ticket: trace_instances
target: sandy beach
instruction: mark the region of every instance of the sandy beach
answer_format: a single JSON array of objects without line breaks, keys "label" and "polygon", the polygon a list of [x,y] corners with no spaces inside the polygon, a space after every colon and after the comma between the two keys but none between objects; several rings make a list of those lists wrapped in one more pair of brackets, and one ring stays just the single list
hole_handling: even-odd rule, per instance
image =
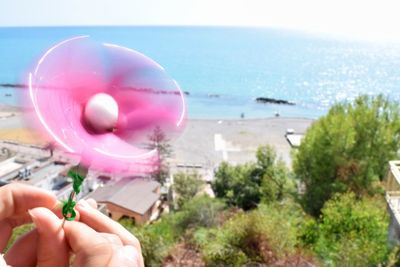
[{"label": "sandy beach", "polygon": [[174,152],[173,159],[174,163],[178,164],[178,168],[184,169],[183,165],[187,165],[193,169],[206,169],[211,170],[224,160],[234,163],[242,163],[255,160],[255,152],[260,145],[268,144],[274,146],[278,155],[286,162],[288,166],[291,166],[291,147],[285,137],[286,130],[289,128],[300,134],[304,133],[314,120],[302,118],[284,118],[279,118],[252,119],[236,120],[210,120],[192,119],[188,121],[184,132],[179,139],[172,142],[172,147]]},{"label": "sandy beach", "polygon": [[[171,160],[172,171],[185,170],[211,171],[223,160],[233,163],[242,163],[254,160],[256,149],[261,145],[269,144],[274,146],[279,156],[286,162],[288,166],[291,166],[291,147],[285,137],[286,130],[290,128],[299,134],[304,133],[314,120],[303,118],[290,118],[279,117],[275,118],[255,119],[222,120],[212,119],[189,119],[185,129],[181,136],[177,139],[171,142],[173,153]],[[0,120],[0,140],[12,140],[25,143],[43,144],[43,140],[40,140],[31,130],[26,128],[21,113],[14,109],[10,110],[4,108],[0,110],[5,113],[12,112],[16,113],[11,117],[2,117]]]}]

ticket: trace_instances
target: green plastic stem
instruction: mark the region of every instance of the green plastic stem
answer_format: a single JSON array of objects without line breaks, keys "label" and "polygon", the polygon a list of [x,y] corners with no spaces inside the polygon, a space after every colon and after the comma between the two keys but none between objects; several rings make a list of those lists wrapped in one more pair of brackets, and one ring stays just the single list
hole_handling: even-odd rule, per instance
[{"label": "green plastic stem", "polygon": [[79,166],[75,167],[74,167],[69,170],[67,175],[72,178],[73,182],[73,190],[70,195],[68,199],[64,204],[62,208],[62,212],[63,216],[67,221],[71,221],[75,220],[76,216],[76,213],[74,209],[76,205],[75,196],[80,193],[81,187],[82,184],[85,177],[79,173]]}]

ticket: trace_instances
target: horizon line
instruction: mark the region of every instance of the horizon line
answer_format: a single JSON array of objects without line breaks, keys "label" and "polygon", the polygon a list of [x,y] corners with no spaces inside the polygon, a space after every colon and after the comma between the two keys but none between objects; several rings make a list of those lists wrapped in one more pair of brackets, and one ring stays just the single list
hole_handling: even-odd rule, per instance
[{"label": "horizon line", "polygon": [[266,29],[274,31],[284,31],[294,33],[307,35],[311,37],[343,41],[347,41],[367,43],[375,43],[396,44],[400,44],[400,39],[390,39],[388,40],[384,38],[380,39],[373,39],[354,36],[332,32],[331,33],[322,31],[281,26],[273,25],[237,25],[231,24],[227,25],[215,24],[154,24],[111,24],[106,25],[98,24],[83,24],[81,25],[78,24],[74,25],[12,25],[8,26],[0,25],[0,30],[3,29],[42,28],[115,28],[119,27],[121,28],[125,27],[148,28],[218,28],[247,29]]}]

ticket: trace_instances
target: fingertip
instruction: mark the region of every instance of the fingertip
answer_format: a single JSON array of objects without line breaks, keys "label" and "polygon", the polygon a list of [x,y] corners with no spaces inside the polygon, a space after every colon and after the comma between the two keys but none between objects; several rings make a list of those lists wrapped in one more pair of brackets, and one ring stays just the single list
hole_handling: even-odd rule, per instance
[{"label": "fingertip", "polygon": [[39,230],[43,228],[42,223],[41,215],[41,211],[39,210],[40,211],[36,210],[41,208],[36,208],[38,209],[32,209],[28,210],[28,214],[29,214],[31,218],[33,223],[36,227]]},{"label": "fingertip", "polygon": [[35,225],[39,233],[48,233],[48,230],[51,230],[58,229],[61,223],[61,221],[54,213],[49,210],[45,208],[39,207],[40,208],[36,208],[28,210],[28,212],[31,217],[32,221]]},{"label": "fingertip", "polygon": [[107,216],[96,209],[93,209],[85,200],[78,202],[77,209],[80,213],[80,221],[84,223],[90,227],[98,232],[111,233],[117,234],[121,239],[125,245],[132,245],[137,248],[140,253],[141,249],[140,242],[130,232],[117,222],[111,219]]},{"label": "fingertip", "polygon": [[2,254],[0,254],[0,267],[7,267],[8,266],[4,259]]},{"label": "fingertip", "polygon": [[76,253],[99,242],[98,233],[87,225],[77,221],[65,221],[63,228],[68,242],[73,252]]},{"label": "fingertip", "polygon": [[97,205],[98,205],[96,200],[92,198],[87,199],[86,201],[92,208],[97,209]]},{"label": "fingertip", "polygon": [[77,206],[78,210],[80,208],[86,209],[90,209],[94,207],[87,201],[88,200],[82,199],[78,201]]},{"label": "fingertip", "polygon": [[132,246],[127,245],[129,246],[124,246],[120,248],[117,250],[115,255],[112,259],[109,264],[109,266],[135,266],[139,267],[143,266],[142,262],[143,264],[142,258],[137,249]]},{"label": "fingertip", "polygon": [[48,266],[66,266],[69,261],[69,257],[68,248],[65,238],[64,232],[62,228],[62,220],[55,215],[51,210],[44,208],[35,208],[28,211],[36,228],[38,234],[37,253],[37,266],[47,267]]},{"label": "fingertip", "polygon": [[141,264],[141,256],[136,248],[132,246],[128,245],[121,248],[121,255],[123,259],[131,263],[134,263],[138,265],[139,267]]},{"label": "fingertip", "polygon": [[43,189],[16,183],[12,183],[0,188],[0,203],[4,204],[0,210],[0,220],[9,217],[26,213],[28,209],[31,209],[37,207],[45,207],[51,209],[57,202],[56,196],[52,193]]},{"label": "fingertip", "polygon": [[57,210],[62,209],[63,205],[63,202],[59,200],[57,200],[52,210]]}]

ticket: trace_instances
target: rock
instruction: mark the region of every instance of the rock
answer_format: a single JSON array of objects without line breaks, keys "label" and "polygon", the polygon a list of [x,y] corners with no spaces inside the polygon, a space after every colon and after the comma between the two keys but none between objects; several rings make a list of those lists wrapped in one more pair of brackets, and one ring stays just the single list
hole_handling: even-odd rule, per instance
[{"label": "rock", "polygon": [[211,98],[218,98],[221,96],[218,94],[208,94],[208,97]]},{"label": "rock", "polygon": [[295,103],[285,100],[270,98],[262,97],[258,97],[257,99],[256,97],[256,102],[261,103],[267,104],[268,103],[274,104],[291,105],[295,105]]},{"label": "rock", "polygon": [[13,88],[28,88],[28,85],[20,84],[12,84],[7,83],[3,84],[0,84],[0,87]]}]

